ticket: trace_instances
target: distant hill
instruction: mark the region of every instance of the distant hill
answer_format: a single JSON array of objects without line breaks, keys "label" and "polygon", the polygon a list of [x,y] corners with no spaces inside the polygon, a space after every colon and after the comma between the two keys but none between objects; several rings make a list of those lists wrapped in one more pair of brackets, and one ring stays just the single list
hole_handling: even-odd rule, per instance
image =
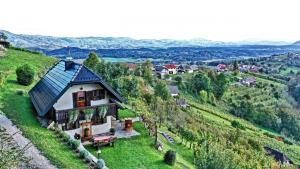
[{"label": "distant hill", "polygon": [[300,41],[297,41],[292,44],[295,45],[300,46]]},{"label": "distant hill", "polygon": [[8,36],[8,40],[16,47],[29,48],[37,48],[45,50],[51,50],[69,46],[74,47],[85,49],[120,49],[124,48],[126,49],[149,48],[159,48],[182,47],[226,47],[230,46],[251,45],[289,45],[289,43],[280,41],[279,42],[263,41],[250,41],[232,42],[228,42],[214,41],[198,38],[199,39],[183,40],[179,40],[163,39],[159,40],[153,39],[141,39],[139,40],[126,37],[59,37],[47,36],[35,35],[15,34],[4,30],[0,30],[0,32],[4,32]]},{"label": "distant hill", "polygon": [[70,50],[73,58],[80,59],[86,58],[90,52],[95,51],[99,56],[117,58],[134,58],[135,60],[153,58],[151,59],[159,60],[180,62],[191,61],[199,61],[217,59],[225,59],[247,57],[253,57],[266,56],[275,54],[279,54],[296,51],[300,51],[300,45],[295,44],[291,44],[287,42],[255,41],[231,42],[214,41],[203,39],[181,40],[176,40],[164,39],[160,40],[150,39],[143,39],[139,40],[125,37],[58,37],[34,35],[15,34],[7,31],[1,30],[0,31],[6,34],[10,43],[14,46],[44,53],[49,56],[54,56],[59,58],[63,58],[67,56]]}]

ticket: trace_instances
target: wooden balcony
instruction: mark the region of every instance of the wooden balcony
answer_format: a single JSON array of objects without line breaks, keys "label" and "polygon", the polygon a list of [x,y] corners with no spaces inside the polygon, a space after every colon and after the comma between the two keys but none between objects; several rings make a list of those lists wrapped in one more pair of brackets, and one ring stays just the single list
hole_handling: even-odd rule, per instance
[{"label": "wooden balcony", "polygon": [[[107,111],[106,116],[112,116],[116,118],[118,118],[117,111],[117,105],[114,103],[109,103],[107,104],[100,105],[94,106],[89,106],[76,108],[61,110],[56,110],[55,113],[55,119],[56,123],[60,124],[69,122],[68,121],[68,114],[70,111],[79,110],[77,111],[82,112],[87,109],[93,109],[97,112],[99,107],[106,105],[108,106],[108,110]],[[84,120],[84,116],[82,116],[83,113],[80,113],[81,115],[79,115],[77,120]]]}]

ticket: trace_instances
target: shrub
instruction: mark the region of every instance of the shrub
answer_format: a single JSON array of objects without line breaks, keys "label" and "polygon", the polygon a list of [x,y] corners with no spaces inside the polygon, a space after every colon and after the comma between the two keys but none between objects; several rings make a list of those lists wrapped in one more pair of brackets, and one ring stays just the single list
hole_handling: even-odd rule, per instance
[{"label": "shrub", "polygon": [[262,148],[258,141],[251,139],[250,140],[249,138],[248,143],[253,149],[260,151],[262,150]]},{"label": "shrub", "polygon": [[63,137],[63,141],[66,142],[69,140],[70,140],[70,136],[69,135],[65,133]]},{"label": "shrub", "polygon": [[17,79],[18,83],[22,85],[28,86],[28,85],[32,84],[32,81],[33,83],[35,73],[33,69],[27,64],[26,64],[22,66],[21,66],[16,69]]},{"label": "shrub", "polygon": [[80,146],[80,141],[78,140],[72,140],[71,143],[71,147],[74,151],[75,150]]},{"label": "shrub", "polygon": [[164,162],[169,165],[173,166],[175,164],[176,160],[176,152],[171,150],[168,150],[164,156]]},{"label": "shrub", "polygon": [[17,95],[24,95],[24,91],[22,90],[18,90],[16,91]]},{"label": "shrub", "polygon": [[98,159],[97,164],[96,165],[98,169],[103,169],[107,166],[105,166],[105,161],[102,159]]},{"label": "shrub", "polygon": [[58,136],[59,138],[63,138],[66,133],[64,131],[60,130],[59,129]]},{"label": "shrub", "polygon": [[274,135],[267,132],[266,132],[263,134],[271,138],[275,138],[275,136]]},{"label": "shrub", "polygon": [[293,145],[294,144],[290,141],[286,139],[283,140],[284,143],[289,145]]},{"label": "shrub", "polygon": [[85,159],[88,155],[88,152],[84,149],[80,149],[79,152],[79,156],[81,159]]},{"label": "shrub", "polygon": [[234,119],[231,123],[232,126],[236,128],[238,128],[244,130],[245,128],[241,123],[235,120]]}]

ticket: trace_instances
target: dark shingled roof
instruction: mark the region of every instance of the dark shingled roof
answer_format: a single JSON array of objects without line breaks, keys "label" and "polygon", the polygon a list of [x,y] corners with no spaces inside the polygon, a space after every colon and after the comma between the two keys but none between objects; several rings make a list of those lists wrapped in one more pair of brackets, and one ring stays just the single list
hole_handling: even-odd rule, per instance
[{"label": "dark shingled roof", "polygon": [[179,94],[179,90],[177,86],[168,85],[168,88],[171,94]]},{"label": "dark shingled roof", "polygon": [[61,96],[70,86],[78,84],[98,83],[100,85],[114,96],[115,96],[118,101],[124,102],[125,100],[116,92],[100,77],[83,65],[72,62],[66,69],[66,63],[71,61],[61,60],[49,70],[46,74],[29,92],[30,97],[33,104],[39,116],[44,116],[53,106],[56,102]]}]

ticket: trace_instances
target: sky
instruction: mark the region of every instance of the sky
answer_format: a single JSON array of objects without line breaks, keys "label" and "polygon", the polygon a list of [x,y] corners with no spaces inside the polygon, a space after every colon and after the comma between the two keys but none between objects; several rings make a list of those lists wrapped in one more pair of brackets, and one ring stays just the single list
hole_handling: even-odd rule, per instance
[{"label": "sky", "polygon": [[300,40],[300,12],[299,8],[300,4],[300,0],[0,0],[0,28],[14,33],[47,35],[65,37],[99,36],[110,37],[129,37],[137,39],[188,39],[201,38],[219,41],[267,40],[274,41],[293,41]]}]

